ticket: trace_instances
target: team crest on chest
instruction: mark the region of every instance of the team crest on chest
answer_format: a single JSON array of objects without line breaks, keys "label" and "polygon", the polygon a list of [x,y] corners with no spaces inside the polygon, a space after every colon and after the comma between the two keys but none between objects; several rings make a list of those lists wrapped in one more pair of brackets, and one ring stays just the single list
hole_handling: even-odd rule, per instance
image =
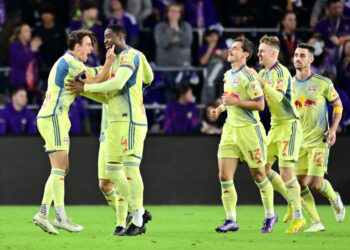
[{"label": "team crest on chest", "polygon": [[233,80],[233,84],[236,88],[239,84],[239,80],[236,78],[234,78]]},{"label": "team crest on chest", "polygon": [[121,59],[122,62],[125,62],[127,58],[127,56],[122,56]]},{"label": "team crest on chest", "polygon": [[282,85],[283,83],[283,79],[279,79],[278,81],[277,79],[277,85]]},{"label": "team crest on chest", "polygon": [[317,90],[315,86],[311,86],[309,87],[308,87],[307,91],[310,93],[315,93]]},{"label": "team crest on chest", "polygon": [[252,84],[252,86],[253,90],[257,90],[258,88],[259,87],[255,84]]}]

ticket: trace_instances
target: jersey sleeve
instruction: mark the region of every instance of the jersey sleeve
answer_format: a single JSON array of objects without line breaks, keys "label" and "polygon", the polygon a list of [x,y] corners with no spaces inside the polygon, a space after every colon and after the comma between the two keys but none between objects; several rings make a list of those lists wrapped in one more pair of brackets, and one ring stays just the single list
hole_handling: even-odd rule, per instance
[{"label": "jersey sleeve", "polygon": [[87,66],[86,71],[91,77],[95,78],[102,69],[102,66],[97,66],[99,67],[88,67]]},{"label": "jersey sleeve", "polygon": [[274,76],[274,81],[276,82],[275,89],[280,92],[284,95],[286,94],[288,86],[290,85],[291,77],[289,74],[285,74],[282,69],[281,71],[276,71],[275,75]]},{"label": "jersey sleeve", "polygon": [[80,62],[73,60],[71,60],[67,63],[69,63],[69,70],[71,74],[71,76],[75,79],[77,79],[83,76],[86,72],[86,68],[84,64]]},{"label": "jersey sleeve", "polygon": [[252,101],[257,101],[264,98],[263,90],[262,89],[256,78],[255,80],[248,83],[246,88],[248,95]]},{"label": "jersey sleeve", "polygon": [[64,80],[67,75],[68,75],[69,71],[69,65],[67,61],[63,58],[61,58],[59,62],[56,70],[55,83],[58,86],[62,88],[64,87]]},{"label": "jersey sleeve", "polygon": [[329,103],[331,103],[331,104],[335,102],[339,99],[339,96],[335,88],[334,87],[334,86],[330,80],[329,81],[328,79],[327,84],[325,91],[325,96]]}]

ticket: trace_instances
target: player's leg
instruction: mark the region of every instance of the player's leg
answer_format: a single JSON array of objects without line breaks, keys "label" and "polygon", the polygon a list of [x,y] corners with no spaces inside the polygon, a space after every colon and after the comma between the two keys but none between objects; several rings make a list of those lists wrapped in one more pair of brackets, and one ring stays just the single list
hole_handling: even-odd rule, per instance
[{"label": "player's leg", "polygon": [[327,198],[330,202],[334,211],[335,217],[338,222],[343,222],[345,215],[345,208],[340,197],[339,193],[335,192],[331,184],[328,180],[324,179],[324,175],[327,171],[328,158],[329,152],[329,146],[313,148],[310,157],[310,164],[311,166],[308,173],[309,177],[308,182],[309,187],[320,193]]},{"label": "player's leg", "polygon": [[116,228],[113,234],[118,235],[122,234],[125,230],[132,217],[131,213],[128,212],[128,205],[126,201],[115,188],[114,184],[108,179],[105,161],[105,142],[101,140],[100,145],[98,159],[98,170],[99,186],[106,200],[111,208],[116,212],[117,222]]},{"label": "player's leg", "polygon": [[145,140],[147,132],[147,126],[138,126],[132,125],[130,129],[131,137],[133,138],[131,141],[130,154],[126,156],[123,156],[123,169],[126,175],[128,181],[130,193],[129,194],[129,199],[128,201],[134,212],[134,216],[131,224],[128,228],[124,235],[127,236],[131,236],[141,234],[145,232],[146,230],[145,224],[153,218],[150,212],[144,209],[143,204],[143,195],[144,187],[142,177],[140,171],[140,166],[143,153],[144,140]]},{"label": "player's leg", "polygon": [[237,195],[233,180],[234,178],[234,174],[238,165],[239,159],[229,158],[219,158],[218,162],[219,170],[219,178],[221,185],[221,195],[222,201],[226,215],[226,219],[223,225],[216,228],[215,230],[218,232],[238,231],[239,227],[237,223],[236,212]]},{"label": "player's leg", "polygon": [[299,120],[295,120],[288,123],[286,123],[280,126],[279,127],[280,136],[279,145],[278,155],[279,159],[279,167],[281,176],[287,189],[287,199],[291,202],[293,209],[293,219],[291,222],[290,226],[286,231],[286,233],[295,233],[301,231],[306,225],[306,221],[303,217],[301,207],[301,196],[300,198],[301,189],[299,184],[294,173],[295,162],[297,162],[303,135],[301,126]]}]

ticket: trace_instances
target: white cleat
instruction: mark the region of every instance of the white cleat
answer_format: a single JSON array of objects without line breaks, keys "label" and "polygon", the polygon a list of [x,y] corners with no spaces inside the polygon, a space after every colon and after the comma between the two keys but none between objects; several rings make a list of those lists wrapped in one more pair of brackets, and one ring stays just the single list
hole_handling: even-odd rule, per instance
[{"label": "white cleat", "polygon": [[308,229],[304,230],[304,232],[318,232],[325,231],[325,228],[323,224],[319,221],[315,222],[313,222]]},{"label": "white cleat", "polygon": [[48,217],[45,216],[39,213],[37,213],[33,218],[33,223],[38,226],[44,231],[50,234],[58,235],[57,234],[59,233],[54,227],[51,223]]},{"label": "white cleat", "polygon": [[79,232],[83,230],[83,226],[73,223],[72,221],[67,218],[67,219],[60,222],[56,219],[54,221],[54,226],[58,228],[66,230],[70,232]]},{"label": "white cleat", "polygon": [[345,210],[345,206],[344,206],[340,196],[338,192],[335,192],[337,196],[336,200],[333,203],[331,200],[331,205],[333,209],[335,216],[337,222],[343,222],[344,220],[346,211]]}]

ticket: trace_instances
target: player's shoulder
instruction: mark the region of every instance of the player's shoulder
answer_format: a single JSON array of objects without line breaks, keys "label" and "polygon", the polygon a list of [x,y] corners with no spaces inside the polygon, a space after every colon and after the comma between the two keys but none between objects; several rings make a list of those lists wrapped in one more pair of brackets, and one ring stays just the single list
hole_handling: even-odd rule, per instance
[{"label": "player's shoulder", "polygon": [[318,74],[314,73],[313,75],[313,79],[317,82],[322,85],[324,85],[328,86],[332,84],[332,81],[328,78]]},{"label": "player's shoulder", "polygon": [[272,69],[274,70],[274,74],[277,75],[278,78],[290,77],[291,76],[289,71],[287,67],[286,67],[280,63],[279,63]]},{"label": "player's shoulder", "polygon": [[245,76],[249,83],[254,82],[255,80],[255,76],[250,73],[246,70],[246,67],[244,67],[241,72],[242,72],[243,76]]}]

